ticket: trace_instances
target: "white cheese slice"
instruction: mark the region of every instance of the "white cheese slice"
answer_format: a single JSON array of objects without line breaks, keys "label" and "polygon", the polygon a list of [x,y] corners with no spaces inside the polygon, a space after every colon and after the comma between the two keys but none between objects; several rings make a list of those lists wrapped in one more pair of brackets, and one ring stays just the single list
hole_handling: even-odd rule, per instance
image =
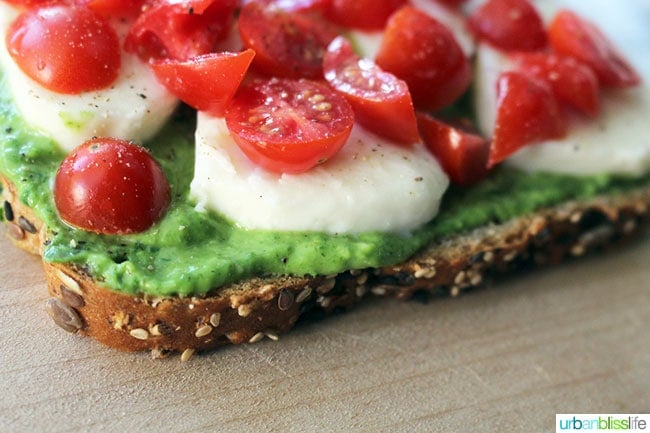
[{"label": "white cheese slice", "polygon": [[[505,164],[529,171],[543,171],[579,175],[589,175],[605,173],[640,175],[650,171],[650,70],[650,58],[647,51],[647,43],[650,39],[650,4],[642,0],[630,0],[623,4],[605,0],[579,1],[565,1],[546,0],[537,2],[546,20],[550,20],[559,7],[566,7],[596,23],[608,36],[642,75],[643,83],[637,87],[623,90],[607,89],[602,92],[601,99],[602,114],[596,119],[590,119],[576,114],[571,117],[568,135],[561,139],[541,142],[526,146],[506,160]],[[476,70],[475,90],[479,127],[486,136],[492,136],[496,115],[496,82],[501,71],[510,67],[506,57],[492,48],[483,44],[478,48]]]},{"label": "white cheese slice", "polygon": [[157,81],[150,69],[132,54],[122,53],[122,65],[117,80],[108,88],[76,95],[66,95],[50,91],[24,74],[8,53],[4,37],[7,28],[17,15],[16,10],[2,2],[0,6],[0,28],[3,36],[0,48],[0,64],[12,94],[13,101],[27,124],[56,141],[64,150],[69,151],[93,136],[106,136],[143,142],[154,135],[167,121],[177,105],[177,100]]},{"label": "white cheese slice", "polygon": [[258,167],[243,154],[230,135],[224,120],[199,113],[197,121],[195,175],[191,185],[191,197],[198,202],[197,208],[218,211],[241,226],[251,229],[321,231],[333,233],[349,233],[372,231],[406,232],[428,222],[437,214],[441,198],[448,185],[448,179],[437,162],[422,144],[398,146],[355,126],[347,143],[341,151],[328,162],[305,173],[295,175],[271,173]]}]

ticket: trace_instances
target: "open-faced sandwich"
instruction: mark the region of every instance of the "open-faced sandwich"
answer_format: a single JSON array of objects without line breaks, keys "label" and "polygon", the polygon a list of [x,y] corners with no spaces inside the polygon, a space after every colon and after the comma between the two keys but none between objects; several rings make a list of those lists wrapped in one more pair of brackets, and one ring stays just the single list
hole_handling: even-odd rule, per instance
[{"label": "open-faced sandwich", "polygon": [[0,132],[0,175],[6,232],[19,247],[42,256],[51,297],[44,307],[57,325],[123,350],[150,350],[156,358],[178,350],[186,360],[193,352],[231,343],[255,342],[289,330],[303,313],[317,309],[329,312],[345,309],[372,294],[406,299],[417,293],[458,293],[498,274],[533,265],[551,264],[631,238],[648,223],[650,200],[650,66],[647,54],[649,6],[641,0],[622,3],[509,0],[386,0],[381,2],[332,0],[13,0],[0,2]]}]

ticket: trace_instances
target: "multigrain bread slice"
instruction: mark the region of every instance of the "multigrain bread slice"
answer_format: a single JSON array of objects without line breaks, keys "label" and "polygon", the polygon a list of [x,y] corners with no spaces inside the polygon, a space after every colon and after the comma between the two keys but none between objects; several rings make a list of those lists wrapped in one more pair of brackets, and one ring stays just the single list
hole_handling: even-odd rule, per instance
[{"label": "multigrain bread slice", "polygon": [[[380,268],[353,270],[330,276],[255,278],[212,290],[206,297],[167,297],[131,296],[102,287],[81,265],[44,263],[50,297],[45,308],[56,324],[67,331],[90,336],[109,346],[127,351],[150,350],[153,357],[162,357],[173,352],[181,352],[186,360],[192,353],[228,344],[253,343],[267,337],[274,340],[292,328],[301,316],[316,311],[328,313],[347,309],[368,296],[390,296],[403,300],[418,294],[449,294],[454,297],[464,290],[482,285],[496,276],[530,267],[555,264],[564,260],[618,244],[639,234],[650,223],[650,186],[620,194],[600,196],[582,201],[570,201],[498,224],[484,227],[437,241],[403,263]],[[14,186],[6,179],[0,177],[8,235],[18,247],[38,255],[47,239],[47,230],[31,209],[19,201]]]}]

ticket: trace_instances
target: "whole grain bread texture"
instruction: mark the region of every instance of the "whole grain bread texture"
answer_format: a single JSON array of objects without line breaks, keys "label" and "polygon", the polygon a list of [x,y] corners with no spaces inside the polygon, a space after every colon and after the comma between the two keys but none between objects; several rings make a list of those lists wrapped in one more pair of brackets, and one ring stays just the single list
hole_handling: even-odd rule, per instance
[{"label": "whole grain bread texture", "polygon": [[[600,196],[583,201],[570,201],[498,224],[491,225],[436,241],[405,262],[381,268],[349,270],[336,275],[308,277],[285,276],[268,278],[254,278],[224,287],[215,288],[205,297],[159,297],[126,295],[101,286],[82,268],[73,264],[43,263],[51,298],[46,302],[45,309],[56,324],[69,332],[90,336],[109,346],[126,351],[150,351],[155,359],[179,351],[186,360],[196,351],[202,351],[229,344],[254,343],[265,338],[276,340],[280,334],[289,331],[302,316],[309,314],[327,314],[347,309],[364,299],[374,296],[388,296],[403,300],[416,296],[443,295],[456,296],[464,290],[483,285],[497,276],[532,267],[556,264],[564,260],[616,245],[639,234],[650,223],[650,186],[622,194]],[[46,238],[46,229],[30,208],[19,201],[14,186],[6,179],[0,177],[7,234],[18,247],[38,255]]]}]

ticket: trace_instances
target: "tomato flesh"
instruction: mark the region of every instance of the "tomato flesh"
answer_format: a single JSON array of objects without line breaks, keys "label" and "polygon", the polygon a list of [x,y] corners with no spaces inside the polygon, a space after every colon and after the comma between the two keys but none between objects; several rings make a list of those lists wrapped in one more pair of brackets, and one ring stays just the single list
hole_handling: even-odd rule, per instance
[{"label": "tomato flesh", "polygon": [[550,53],[522,53],[515,56],[518,69],[550,84],[558,99],[572,106],[588,116],[597,117],[600,111],[599,92],[599,83],[595,72],[588,66],[572,57],[562,56]]},{"label": "tomato flesh", "polygon": [[240,12],[238,23],[241,39],[246,47],[254,50],[256,54],[253,65],[259,72],[271,76],[294,78],[322,78],[323,71],[322,66],[324,54],[328,45],[338,34],[325,23],[308,15],[289,12],[277,8],[269,7],[261,3],[253,2],[245,5]]},{"label": "tomato flesh", "polygon": [[407,83],[416,109],[432,111],[440,109],[452,103],[468,88],[471,80],[471,69],[468,61],[451,31],[441,23],[413,7],[405,6],[391,16],[386,27],[381,45],[375,59],[376,64],[382,69],[395,75]]},{"label": "tomato flesh", "polygon": [[137,17],[141,10],[146,0],[76,0],[77,4],[82,4],[101,15],[107,17],[129,19]]},{"label": "tomato flesh", "polygon": [[481,39],[487,41],[500,49],[514,51],[527,51],[543,49],[548,45],[547,37],[543,22],[535,7],[527,0],[488,0],[475,10],[468,19],[468,27]]},{"label": "tomato flesh", "polygon": [[374,64],[371,60],[359,58],[354,52],[350,43],[344,37],[337,37],[329,46],[324,59],[325,78],[334,88],[345,96],[352,106],[358,123],[373,132],[400,143],[410,144],[419,141],[415,112],[407,84],[393,75],[383,71]]},{"label": "tomato flesh", "polygon": [[557,53],[573,57],[585,63],[593,69],[598,77],[601,85],[611,87],[625,87],[634,86],[640,83],[641,79],[639,75],[612,43],[594,24],[567,10],[562,10],[556,14],[549,27],[549,39],[552,46]]},{"label": "tomato flesh", "polygon": [[256,164],[270,171],[286,173],[300,173],[326,161],[336,154],[345,143],[351,131],[354,121],[354,115],[351,107],[344,97],[325,84],[304,79],[297,80],[272,78],[254,80],[242,85],[225,113],[225,120],[234,140],[245,154]]},{"label": "tomato flesh", "polygon": [[[47,5],[26,10],[11,23],[6,36],[6,42],[10,55],[25,74],[48,89],[62,94],[75,94],[105,88],[114,82],[119,73],[121,62],[119,43],[116,33],[106,20],[84,6]],[[92,33],[92,38],[87,37]]]},{"label": "tomato flesh", "polygon": [[145,62],[157,59],[187,60],[193,57],[212,52],[220,41],[226,37],[233,21],[238,0],[216,0],[190,1],[166,0],[150,4],[138,18],[127,35],[125,42],[125,49],[130,52],[134,52]]},{"label": "tomato flesh", "polygon": [[502,74],[499,78],[497,85],[497,95],[498,99],[497,116],[493,140],[488,161],[488,167],[492,167],[526,145],[542,140],[562,137],[566,132],[566,119],[550,86],[546,83],[519,72],[508,71]]},{"label": "tomato flesh", "polygon": [[367,30],[382,30],[391,14],[407,3],[407,0],[384,0],[380,1],[368,0],[330,0],[329,5],[326,11],[326,15],[329,19],[338,24],[346,27]]},{"label": "tomato flesh", "polygon": [[443,122],[427,114],[419,113],[417,118],[421,136],[424,143],[440,163],[443,169],[450,179],[452,183],[464,186],[472,185],[485,178],[489,172],[487,164],[490,148],[490,141],[480,136]]},{"label": "tomato flesh", "polygon": [[225,108],[232,98],[243,79],[254,56],[254,52],[250,49],[239,53],[232,53],[226,52],[205,54],[185,61],[171,60],[153,61],[150,65],[159,81],[163,83],[167,89],[188,105],[199,111],[205,111],[215,116],[223,116]]},{"label": "tomato flesh", "polygon": [[71,226],[88,231],[106,234],[125,234],[141,232],[149,228],[162,217],[170,203],[170,187],[161,168],[145,149],[127,141],[110,138],[95,138],[85,142],[66,157],[57,171],[54,184],[54,200],[61,219]]}]

